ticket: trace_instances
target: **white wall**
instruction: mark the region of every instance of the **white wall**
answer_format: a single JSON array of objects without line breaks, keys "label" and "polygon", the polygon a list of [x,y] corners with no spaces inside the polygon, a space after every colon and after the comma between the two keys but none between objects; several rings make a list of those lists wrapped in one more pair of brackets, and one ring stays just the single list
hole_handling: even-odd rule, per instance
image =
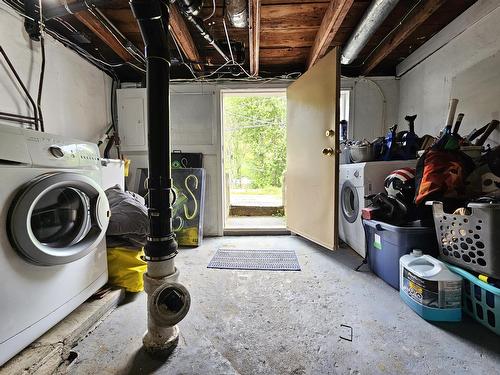
[{"label": "white wall", "polygon": [[349,139],[354,139],[359,140],[366,139],[370,141],[380,136],[384,136],[388,129],[397,122],[399,102],[399,82],[393,77],[371,77],[369,78],[342,78],[341,85],[341,89],[351,89],[351,124],[349,124]]},{"label": "white wall", "polygon": [[[399,119],[401,123],[406,114],[418,114],[416,122],[416,132],[420,135],[426,134],[437,135],[445,122],[449,99],[456,94],[460,95],[458,111],[466,113],[460,133],[465,134],[498,116],[500,109],[497,90],[500,85],[500,67],[490,62],[498,59],[500,51],[500,2],[496,0],[480,0],[465,12],[418,49],[397,67],[397,73],[401,76],[400,85]],[[493,143],[500,142],[500,131],[492,134]],[[477,114],[478,102],[483,107],[482,112]]]},{"label": "white wall", "polygon": [[[111,79],[107,75],[49,36],[45,38],[46,60],[46,68],[43,91],[42,108],[46,132],[54,133],[65,136],[96,142],[105,129],[110,117],[109,110]],[[22,18],[4,4],[0,2],[0,43],[36,102],[41,58],[39,42],[31,42],[24,30]],[[25,115],[32,115],[31,109],[21,90],[10,75],[7,64],[0,57],[0,111],[9,112]],[[9,125],[18,126],[17,123],[1,121]]]}]

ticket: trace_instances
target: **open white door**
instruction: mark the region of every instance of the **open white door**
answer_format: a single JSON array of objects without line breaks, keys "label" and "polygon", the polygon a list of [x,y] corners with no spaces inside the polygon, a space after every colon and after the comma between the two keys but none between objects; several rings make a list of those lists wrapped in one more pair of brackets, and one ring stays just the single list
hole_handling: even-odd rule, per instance
[{"label": "open white door", "polygon": [[340,69],[338,48],[337,47],[319,61],[287,89],[287,153],[286,198],[287,227],[290,231],[332,250],[336,249],[338,245],[337,207],[338,203],[338,160],[336,152],[338,148],[338,105],[340,93]]}]

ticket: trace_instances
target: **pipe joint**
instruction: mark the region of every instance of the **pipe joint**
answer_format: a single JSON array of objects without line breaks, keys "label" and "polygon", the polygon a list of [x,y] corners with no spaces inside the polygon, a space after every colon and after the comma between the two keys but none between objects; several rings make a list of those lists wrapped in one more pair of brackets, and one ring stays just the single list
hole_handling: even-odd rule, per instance
[{"label": "pipe joint", "polygon": [[144,287],[148,297],[147,309],[148,311],[148,330],[143,338],[143,342],[145,349],[153,355],[166,356],[171,352],[178,342],[179,333],[179,329],[177,325],[186,315],[189,311],[191,300],[189,292],[182,284],[178,283],[179,271],[174,265],[173,259],[169,259],[161,262],[148,262],[148,271],[144,276]]},{"label": "pipe joint", "polygon": [[163,327],[171,327],[177,324],[185,317],[189,310],[191,301],[189,292],[182,284],[175,282],[168,282],[156,288],[156,289],[148,300],[148,308],[150,312],[150,317],[156,326]]}]

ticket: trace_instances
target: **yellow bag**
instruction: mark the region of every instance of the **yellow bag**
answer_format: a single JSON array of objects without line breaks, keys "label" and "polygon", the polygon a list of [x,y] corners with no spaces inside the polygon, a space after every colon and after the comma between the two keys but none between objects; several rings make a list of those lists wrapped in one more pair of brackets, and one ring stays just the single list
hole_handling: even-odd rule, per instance
[{"label": "yellow bag", "polygon": [[138,252],[119,247],[107,248],[107,257],[109,278],[108,280],[109,284],[125,288],[126,291],[131,292],[138,292],[143,291],[144,287],[143,282],[143,274],[146,272],[147,268],[146,262],[141,259],[144,254],[143,250]]}]

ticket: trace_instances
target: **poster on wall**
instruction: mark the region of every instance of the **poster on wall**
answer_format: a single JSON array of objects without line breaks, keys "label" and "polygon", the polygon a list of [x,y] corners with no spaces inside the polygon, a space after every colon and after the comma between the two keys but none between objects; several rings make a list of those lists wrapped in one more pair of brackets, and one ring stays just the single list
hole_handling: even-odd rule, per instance
[{"label": "poster on wall", "polygon": [[204,202],[205,198],[205,170],[202,168],[180,168],[178,169],[172,169],[172,177],[176,199],[173,205],[173,226],[179,246],[187,246],[192,247],[201,246],[203,235]]}]

